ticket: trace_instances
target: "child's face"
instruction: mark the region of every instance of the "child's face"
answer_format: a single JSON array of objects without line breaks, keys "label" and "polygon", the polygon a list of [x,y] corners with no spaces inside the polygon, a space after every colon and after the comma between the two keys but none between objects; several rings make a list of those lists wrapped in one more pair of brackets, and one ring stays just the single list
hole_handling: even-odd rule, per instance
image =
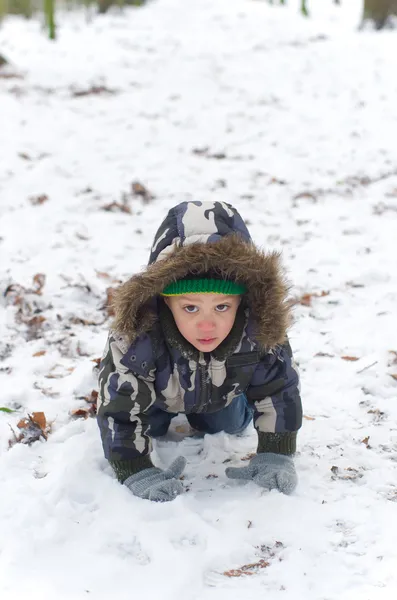
[{"label": "child's face", "polygon": [[186,340],[200,351],[205,352],[211,352],[227,337],[233,326],[237,310],[241,300],[241,296],[224,295],[212,293],[207,294],[188,294],[180,296],[165,297],[165,301],[173,314],[177,327]]}]

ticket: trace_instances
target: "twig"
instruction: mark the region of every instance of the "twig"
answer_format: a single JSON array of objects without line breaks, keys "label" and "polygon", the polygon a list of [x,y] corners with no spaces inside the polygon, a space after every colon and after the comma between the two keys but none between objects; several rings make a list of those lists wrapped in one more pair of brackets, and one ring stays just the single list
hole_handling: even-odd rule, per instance
[{"label": "twig", "polygon": [[369,365],[358,371],[357,370],[357,374],[361,373],[367,369],[371,368],[373,366],[379,362],[377,361],[375,361],[375,362]]}]

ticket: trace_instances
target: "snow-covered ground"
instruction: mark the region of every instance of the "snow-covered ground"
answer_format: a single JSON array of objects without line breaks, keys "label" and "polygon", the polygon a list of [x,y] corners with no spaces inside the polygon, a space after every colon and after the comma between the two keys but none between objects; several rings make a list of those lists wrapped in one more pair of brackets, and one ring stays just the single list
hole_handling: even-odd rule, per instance
[{"label": "snow-covered ground", "polygon": [[[57,43],[47,42],[38,22],[9,18],[0,28],[0,51],[13,63],[0,73],[0,405],[16,412],[0,412],[0,598],[6,600],[26,597],[32,600],[131,599],[237,600],[241,597],[292,600],[395,600],[397,593],[397,267],[397,123],[396,32],[358,33],[361,1],[343,0],[340,8],[330,0],[313,1],[311,20],[300,17],[296,1],[284,8],[257,0],[157,0],[143,8],[86,20],[83,11],[62,16]],[[297,302],[290,338],[301,372],[305,417],[296,462],[301,484],[291,498],[225,479],[224,466],[248,464],[240,460],[255,448],[255,431],[239,439],[224,434],[157,443],[153,459],[164,466],[180,453],[188,457],[185,494],[164,505],[137,499],[116,481],[103,455],[95,419],[72,418],[71,411],[90,406],[84,398],[96,388],[95,359],[101,355],[107,334],[106,291],[146,264],[152,236],[168,208],[186,199],[228,201],[238,208],[259,246],[282,251]],[[27,431],[16,424],[36,412],[44,412],[52,432],[31,445],[13,439]],[[134,180],[145,185],[154,198],[145,199],[130,190]],[[103,93],[79,95],[95,86]]]}]

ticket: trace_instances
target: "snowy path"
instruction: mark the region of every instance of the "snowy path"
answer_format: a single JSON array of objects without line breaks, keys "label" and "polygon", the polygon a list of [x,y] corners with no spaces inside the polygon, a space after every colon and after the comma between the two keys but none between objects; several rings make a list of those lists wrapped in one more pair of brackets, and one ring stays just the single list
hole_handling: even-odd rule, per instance
[{"label": "snowy path", "polygon": [[[158,0],[143,9],[108,15],[86,24],[82,13],[65,17],[57,44],[46,41],[37,22],[9,19],[0,30],[0,50],[14,63],[0,80],[0,368],[1,405],[17,411],[0,415],[0,598],[9,600],[26,595],[32,600],[129,599],[141,594],[151,599],[218,600],[264,597],[268,600],[394,600],[397,592],[397,405],[396,272],[397,192],[396,33],[356,33],[360,1],[338,8],[326,0],[309,21],[299,17],[295,6],[283,8],[252,0]],[[181,452],[189,459],[185,478],[186,494],[163,506],[134,498],[115,481],[102,453],[95,419],[72,419],[70,412],[89,405],[84,399],[95,387],[94,361],[102,352],[107,332],[106,291],[145,265],[153,233],[169,207],[186,199],[217,199],[233,203],[247,221],[257,244],[282,251],[297,302],[291,340],[301,372],[305,416],[296,461],[301,484],[293,497],[286,497],[226,480],[224,461],[238,465],[256,445],[253,430],[240,440],[226,435],[156,444],[155,461],[165,465]],[[7,446],[21,418],[41,410],[52,425],[47,441]],[[145,185],[154,197],[146,201],[130,191],[134,180]],[[97,85],[103,93],[79,95]]]}]

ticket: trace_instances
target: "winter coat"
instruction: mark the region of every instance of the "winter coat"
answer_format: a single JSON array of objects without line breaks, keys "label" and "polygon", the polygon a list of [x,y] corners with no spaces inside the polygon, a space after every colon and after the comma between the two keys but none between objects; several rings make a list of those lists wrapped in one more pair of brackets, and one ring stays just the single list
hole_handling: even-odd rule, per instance
[{"label": "winter coat", "polygon": [[[100,366],[97,418],[105,455],[122,481],[130,474],[150,466],[151,440],[147,433],[149,425],[146,412],[153,404],[170,413],[194,413],[219,411],[244,392],[254,409],[254,424],[258,434],[258,452],[294,453],[296,449],[296,432],[301,427],[302,415],[298,375],[287,338],[290,308],[286,301],[287,287],[277,253],[265,253],[254,245],[244,222],[236,210],[228,204],[220,202],[183,202],[170,210],[156,234],[147,268],[132,277],[117,290],[114,301],[115,320],[111,329]],[[169,309],[159,295],[166,285],[191,273],[198,275],[216,270],[219,275],[245,284],[248,290],[238,310],[232,330],[224,341],[211,353],[201,353],[181,335]]]}]

